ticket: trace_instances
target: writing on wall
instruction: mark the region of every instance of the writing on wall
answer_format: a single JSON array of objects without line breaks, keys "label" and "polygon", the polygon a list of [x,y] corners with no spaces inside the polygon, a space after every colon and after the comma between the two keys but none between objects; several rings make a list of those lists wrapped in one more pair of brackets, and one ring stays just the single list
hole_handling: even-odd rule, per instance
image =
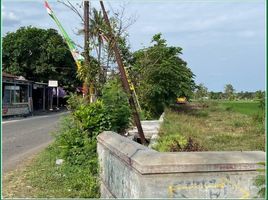
[{"label": "writing on wall", "polygon": [[249,198],[250,194],[250,192],[249,191],[244,189],[237,184],[232,182],[228,179],[225,176],[224,178],[216,179],[212,179],[190,180],[184,180],[174,183],[176,184],[170,185],[168,187],[168,197],[171,198],[188,198],[200,196],[205,196],[208,198],[214,199],[219,198],[225,198],[229,196],[228,193],[234,193],[241,198]]}]

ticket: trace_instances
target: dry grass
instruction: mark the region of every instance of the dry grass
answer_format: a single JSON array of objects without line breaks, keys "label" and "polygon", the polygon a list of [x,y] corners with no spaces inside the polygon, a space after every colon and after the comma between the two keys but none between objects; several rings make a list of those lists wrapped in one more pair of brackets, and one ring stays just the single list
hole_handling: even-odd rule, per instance
[{"label": "dry grass", "polygon": [[204,107],[200,110],[195,110],[190,112],[186,112],[170,110],[166,110],[165,120],[161,130],[159,143],[156,149],[160,151],[170,151],[172,145],[167,141],[169,137],[178,138],[180,141],[182,136],[184,139],[191,138],[202,147],[201,150],[214,151],[244,151],[265,150],[265,143],[264,124],[254,121],[252,116],[225,110],[216,105],[211,105],[208,107]]},{"label": "dry grass", "polygon": [[2,182],[2,192],[3,198],[21,198],[32,197],[35,192],[36,194],[36,189],[31,186],[27,181],[29,172],[29,168],[35,161],[35,157],[30,157],[32,158],[27,159],[24,163],[17,167],[16,170],[4,173],[3,175]]}]

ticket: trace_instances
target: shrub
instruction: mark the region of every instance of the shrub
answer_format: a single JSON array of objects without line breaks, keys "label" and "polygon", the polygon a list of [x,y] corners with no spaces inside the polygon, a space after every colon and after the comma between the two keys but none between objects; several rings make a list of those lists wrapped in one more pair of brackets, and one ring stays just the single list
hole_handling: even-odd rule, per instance
[{"label": "shrub", "polygon": [[80,105],[85,104],[86,104],[86,100],[80,95],[80,96],[75,93],[70,93],[67,98],[68,98],[67,102],[68,104],[67,106],[68,110],[72,110],[73,111],[77,109]]},{"label": "shrub", "polygon": [[[64,159],[63,165],[55,169],[59,170],[65,176],[60,184],[62,187],[62,191],[66,193],[66,190],[71,190],[72,192],[66,197],[94,198],[98,198],[99,196],[98,164],[97,153],[96,148],[97,146],[96,137],[90,138],[87,130],[85,130],[81,124],[72,114],[62,120],[60,131],[57,133],[55,143],[53,144],[53,148],[56,153],[55,159]],[[53,179],[58,178],[51,175]]]},{"label": "shrub", "polygon": [[129,106],[127,94],[124,92],[120,82],[118,78],[113,78],[115,79],[112,79],[105,85],[102,94],[103,92],[103,97],[102,97],[104,105],[104,109],[106,110],[109,115],[109,119],[111,124],[111,130],[122,134],[129,125],[131,116],[131,110]]},{"label": "shrub", "polygon": [[99,101],[87,105],[85,104],[80,105],[74,113],[66,118],[62,123],[60,132],[56,136],[56,142],[59,148],[59,156],[64,159],[73,164],[78,165],[86,164],[89,168],[91,165],[93,170],[97,169],[97,164],[96,145],[97,143],[96,138],[98,134],[105,130],[109,130],[111,126],[110,127],[109,117],[105,111],[103,104],[101,101]]},{"label": "shrub", "polygon": [[154,148],[158,151],[163,152],[172,152],[181,151],[187,144],[187,139],[183,136],[179,134],[170,134],[172,135],[167,135],[160,137],[157,144]]},{"label": "shrub", "polygon": [[91,139],[94,139],[95,136],[101,132],[105,130],[109,130],[111,128],[110,117],[108,112],[105,108],[102,101],[96,101],[96,102],[88,104],[83,104],[79,106],[77,110],[73,113],[74,118],[79,121],[83,131],[87,131],[87,132]]}]

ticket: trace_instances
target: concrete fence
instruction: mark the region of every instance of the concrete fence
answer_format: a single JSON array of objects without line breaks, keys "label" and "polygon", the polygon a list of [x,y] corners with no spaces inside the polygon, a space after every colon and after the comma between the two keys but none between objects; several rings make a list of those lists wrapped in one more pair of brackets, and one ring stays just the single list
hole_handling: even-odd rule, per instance
[{"label": "concrete fence", "polygon": [[258,188],[253,184],[256,177],[259,173],[255,170],[261,167],[258,163],[265,160],[265,153],[260,151],[250,152],[193,152],[161,153],[148,148],[115,133],[111,132],[104,132],[98,136],[98,152],[100,165],[101,193],[101,198],[209,198],[213,199],[218,198],[252,198],[257,196]]}]

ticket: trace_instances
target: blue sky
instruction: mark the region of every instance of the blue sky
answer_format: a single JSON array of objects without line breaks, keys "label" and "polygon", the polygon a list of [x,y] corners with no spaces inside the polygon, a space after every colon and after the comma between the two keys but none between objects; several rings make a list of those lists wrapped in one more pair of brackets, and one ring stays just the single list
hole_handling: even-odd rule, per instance
[{"label": "blue sky", "polygon": [[[136,22],[128,28],[129,36],[129,41],[132,49],[136,50],[149,45],[152,37],[156,33],[161,32],[169,45],[175,46],[179,46],[183,48],[183,58],[196,76],[195,83],[203,83],[209,90],[218,91],[222,91],[225,84],[229,83],[233,85],[236,91],[247,91],[264,90],[266,78],[265,55],[265,0],[180,0],[176,1],[172,0],[122,1],[104,1],[107,8],[117,10],[124,4],[127,11],[126,16],[135,16]],[[4,0],[2,3],[2,15],[3,19],[2,28],[2,35],[9,31],[16,31],[19,27],[31,25],[42,28],[52,28],[57,29],[55,24],[48,15],[41,0],[31,1],[24,1]],[[76,43],[83,44],[83,37],[75,34],[76,30],[81,27],[79,18],[63,5],[55,1],[49,1],[52,8],[67,31]],[[98,1],[93,1],[92,5],[98,7]],[[73,1],[71,2],[80,4],[82,1]]]}]

